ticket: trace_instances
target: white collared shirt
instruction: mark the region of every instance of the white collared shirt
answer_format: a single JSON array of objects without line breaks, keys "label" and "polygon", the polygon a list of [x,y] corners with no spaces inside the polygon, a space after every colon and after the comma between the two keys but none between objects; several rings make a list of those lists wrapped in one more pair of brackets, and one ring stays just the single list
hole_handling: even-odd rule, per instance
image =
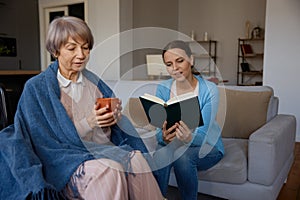
[{"label": "white collared shirt", "polygon": [[57,77],[59,84],[60,89],[70,96],[74,101],[78,103],[81,98],[83,91],[83,89],[85,85],[83,81],[83,77],[82,72],[78,72],[78,77],[76,82],[72,82],[71,80],[67,79],[61,74],[59,70],[58,69],[57,76]]},{"label": "white collared shirt", "polygon": [[[177,96],[177,93],[176,80],[174,80],[171,87],[170,98],[175,97],[173,96]],[[199,82],[198,80],[195,88],[193,92],[197,97],[199,94]]]}]

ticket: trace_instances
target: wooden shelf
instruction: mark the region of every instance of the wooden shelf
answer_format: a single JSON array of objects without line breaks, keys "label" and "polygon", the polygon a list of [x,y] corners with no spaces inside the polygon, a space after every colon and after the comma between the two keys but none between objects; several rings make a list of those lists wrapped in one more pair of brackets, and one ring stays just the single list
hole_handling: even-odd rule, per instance
[{"label": "wooden shelf", "polygon": [[38,70],[0,70],[0,75],[36,75],[42,72]]},{"label": "wooden shelf", "polygon": [[250,71],[248,72],[239,72],[240,74],[247,75],[261,75],[264,73],[261,71]]},{"label": "wooden shelf", "polygon": [[214,43],[218,41],[214,40],[205,40],[207,41],[202,40],[198,40],[195,42],[202,43],[208,43],[213,42]]},{"label": "wooden shelf", "polygon": [[[190,40],[191,41],[187,41],[191,46],[192,47],[194,46],[193,45],[198,43],[198,45],[200,44],[205,51],[201,52],[193,52],[193,57],[194,55],[195,60],[198,60],[195,63],[195,68],[202,73],[208,76],[216,76],[216,71],[217,51],[217,41],[215,40]],[[203,61],[208,67],[206,68],[205,66],[205,71],[200,69],[203,68]],[[193,51],[193,48],[192,49],[191,47],[192,51]],[[199,51],[199,50],[200,49],[196,50]],[[206,70],[207,68],[207,72]]]},{"label": "wooden shelf", "polygon": [[[238,41],[238,53],[237,58],[238,56],[237,69],[237,85],[259,85],[262,81],[263,69],[260,68],[263,64],[264,52],[263,54],[264,39],[262,38],[248,39],[250,38],[239,38]],[[249,53],[248,52],[252,54],[246,54],[244,53]]]},{"label": "wooden shelf", "polygon": [[256,82],[258,83],[248,84],[238,84],[238,86],[260,86],[263,84],[260,82]]},{"label": "wooden shelf", "polygon": [[254,58],[259,57],[263,58],[264,54],[265,53],[256,53],[252,54],[249,54],[239,55],[239,57],[244,58]]},{"label": "wooden shelf", "polygon": [[215,40],[214,40],[190,40],[186,42],[191,43],[195,42],[200,43],[211,43],[209,42],[214,43],[218,42]]},{"label": "wooden shelf", "polygon": [[254,39],[248,38],[239,38],[241,42],[242,41],[261,41],[265,39],[263,38],[252,38]]}]

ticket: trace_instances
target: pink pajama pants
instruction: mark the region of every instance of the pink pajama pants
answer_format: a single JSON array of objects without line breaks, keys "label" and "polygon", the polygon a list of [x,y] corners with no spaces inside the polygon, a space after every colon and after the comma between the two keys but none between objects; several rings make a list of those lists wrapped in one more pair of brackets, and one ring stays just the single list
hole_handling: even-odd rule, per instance
[{"label": "pink pajama pants", "polygon": [[[164,199],[148,164],[140,152],[132,152],[131,165],[134,174],[130,173],[126,176],[122,166],[118,163],[109,159],[104,159],[90,160],[85,162],[84,165],[80,165],[77,170],[71,178],[70,183],[66,186],[65,191],[71,199],[100,200],[160,200]],[[74,195],[71,189],[71,184],[77,188],[79,194],[79,198],[73,198]],[[82,168],[84,166],[84,175],[80,177],[75,176]]]}]

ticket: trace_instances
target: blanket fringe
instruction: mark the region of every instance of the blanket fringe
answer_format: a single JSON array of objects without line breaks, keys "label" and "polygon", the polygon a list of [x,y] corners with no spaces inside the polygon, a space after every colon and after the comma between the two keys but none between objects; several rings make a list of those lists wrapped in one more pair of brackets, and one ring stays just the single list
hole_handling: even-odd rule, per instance
[{"label": "blanket fringe", "polygon": [[67,200],[67,198],[64,194],[63,192],[59,192],[54,189],[46,188],[44,188],[42,189],[36,193],[30,193],[26,198],[26,200],[58,200]]}]

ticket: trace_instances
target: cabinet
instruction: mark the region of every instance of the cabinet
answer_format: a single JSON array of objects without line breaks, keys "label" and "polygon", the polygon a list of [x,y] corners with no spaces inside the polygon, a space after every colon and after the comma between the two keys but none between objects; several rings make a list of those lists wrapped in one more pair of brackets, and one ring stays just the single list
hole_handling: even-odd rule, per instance
[{"label": "cabinet", "polygon": [[190,41],[190,45],[192,52],[194,56],[194,67],[204,76],[212,77],[216,77],[216,73],[217,69],[216,70],[217,52],[217,41],[215,40],[208,40],[206,41]]},{"label": "cabinet", "polygon": [[238,41],[238,52],[237,73],[237,85],[262,85],[263,65],[263,59],[264,39],[245,39],[239,38]]},{"label": "cabinet", "polygon": [[8,101],[6,102],[7,106],[8,124],[12,124],[13,123],[14,115],[16,111],[18,102],[24,87],[25,82],[32,77],[40,73],[40,71],[36,70],[0,70],[0,84],[4,85],[7,95],[7,99]]}]

